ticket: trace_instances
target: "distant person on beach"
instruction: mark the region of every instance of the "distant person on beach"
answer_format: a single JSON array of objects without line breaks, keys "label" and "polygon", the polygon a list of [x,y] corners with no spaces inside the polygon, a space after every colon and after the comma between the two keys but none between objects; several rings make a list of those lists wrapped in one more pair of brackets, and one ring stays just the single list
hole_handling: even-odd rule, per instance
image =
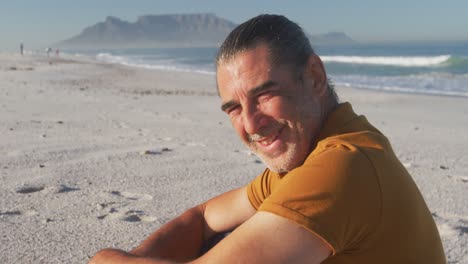
[{"label": "distant person on beach", "polygon": [[[306,36],[298,25],[283,16],[273,15],[260,15],[245,22],[232,31],[219,50],[217,58],[217,88],[222,102],[221,109],[228,115],[235,130],[243,142],[264,161],[267,168],[248,185],[225,193],[191,209],[161,227],[130,252],[113,249],[104,249],[91,259],[91,263],[338,263],[446,263],[445,257],[438,231],[430,211],[411,177],[394,153],[388,139],[363,116],[356,114],[349,102],[340,103],[332,85],[328,79],[322,61],[314,52]],[[217,244],[212,241],[225,235]]]},{"label": "distant person on beach", "polygon": [[24,47],[22,41],[20,44],[20,54],[23,55],[24,51]]},{"label": "distant person on beach", "polygon": [[55,53],[56,57],[59,57],[60,53],[60,52],[59,48],[56,48]]}]

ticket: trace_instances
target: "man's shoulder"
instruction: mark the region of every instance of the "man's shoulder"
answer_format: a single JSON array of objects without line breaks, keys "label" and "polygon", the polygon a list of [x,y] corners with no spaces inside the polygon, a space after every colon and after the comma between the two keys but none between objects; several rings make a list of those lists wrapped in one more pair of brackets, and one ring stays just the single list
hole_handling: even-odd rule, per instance
[{"label": "man's shoulder", "polygon": [[313,181],[313,185],[320,183],[331,187],[346,183],[362,181],[374,182],[377,177],[376,172],[377,160],[385,159],[386,153],[389,150],[385,142],[381,142],[373,139],[374,135],[369,135],[373,132],[360,132],[355,135],[347,134],[328,138],[321,141],[301,166],[290,172],[292,176],[296,177],[302,181]]},{"label": "man's shoulder", "polygon": [[365,154],[370,151],[383,151],[390,150],[391,148],[389,141],[383,134],[372,131],[359,131],[357,132],[345,133],[325,138],[318,142],[316,148],[311,153],[307,159],[308,161],[326,153],[333,154],[339,157],[346,157],[348,158]]}]

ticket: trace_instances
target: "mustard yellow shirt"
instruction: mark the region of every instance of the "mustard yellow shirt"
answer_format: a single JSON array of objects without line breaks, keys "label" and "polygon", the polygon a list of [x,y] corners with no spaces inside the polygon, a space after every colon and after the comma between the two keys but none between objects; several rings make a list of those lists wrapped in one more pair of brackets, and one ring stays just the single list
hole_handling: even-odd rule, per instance
[{"label": "mustard yellow shirt", "polygon": [[324,240],[333,250],[332,256],[322,263],[366,263],[381,264],[390,263],[394,264],[407,263],[446,263],[443,247],[433,218],[423,198],[408,172],[396,157],[387,138],[367,121],[365,117],[356,115],[349,103],[343,103],[330,114],[323,127],[317,145],[307,158],[303,165],[282,176],[267,169],[248,185],[248,197],[251,203],[257,210],[270,212],[289,219],[301,225]]}]

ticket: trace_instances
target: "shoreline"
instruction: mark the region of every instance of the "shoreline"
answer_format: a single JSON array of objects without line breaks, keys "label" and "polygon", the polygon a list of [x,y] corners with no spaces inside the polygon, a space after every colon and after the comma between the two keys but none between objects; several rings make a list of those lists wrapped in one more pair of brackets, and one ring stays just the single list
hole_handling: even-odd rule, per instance
[{"label": "shoreline", "polygon": [[[167,72],[192,73],[211,76],[215,76],[214,70],[199,70],[192,68],[184,68],[184,66],[169,65],[147,64],[135,62],[126,59],[125,55],[121,55],[104,52],[92,55],[84,53],[82,54],[77,53],[73,54],[64,52],[62,55],[72,60],[83,60],[98,63],[103,63],[119,65],[134,68]],[[419,95],[442,96],[463,97],[468,99],[468,92],[452,91],[448,92],[443,89],[420,91],[417,89],[413,89],[410,87],[400,87],[386,86],[378,88],[375,88],[364,85],[355,85],[347,83],[338,83],[336,87],[348,87],[358,89],[364,89],[374,91],[379,91],[391,93],[414,94]],[[41,55],[45,56],[43,53],[36,53],[34,55]],[[334,82],[335,82],[335,79],[330,79]]]},{"label": "shoreline", "polygon": [[[5,263],[84,263],[99,249],[109,247],[131,249],[159,226],[194,205],[220,193],[246,184],[264,169],[260,161],[245,148],[235,134],[227,117],[221,110],[214,77],[208,75],[143,69],[64,57],[49,64],[47,57],[0,53],[0,132],[2,136],[0,143],[0,227],[5,233],[0,239],[0,259]],[[389,138],[396,154],[408,170],[420,189],[433,215],[439,229],[449,264],[468,262],[468,205],[464,202],[468,185],[468,162],[466,158],[468,146],[468,98],[398,93],[343,87],[336,87],[340,101],[350,101],[358,114],[363,114]]]}]

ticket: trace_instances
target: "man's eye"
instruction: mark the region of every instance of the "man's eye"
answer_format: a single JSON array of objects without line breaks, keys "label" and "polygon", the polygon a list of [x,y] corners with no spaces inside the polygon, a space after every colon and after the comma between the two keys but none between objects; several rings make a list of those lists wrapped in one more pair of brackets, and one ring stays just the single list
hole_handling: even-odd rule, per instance
[{"label": "man's eye", "polygon": [[274,95],[275,94],[271,92],[267,92],[265,93],[264,93],[258,96],[258,101],[263,102],[263,101],[267,101],[273,97]]},{"label": "man's eye", "polygon": [[240,106],[234,106],[232,107],[227,110],[227,114],[232,117],[238,115],[240,112]]}]

